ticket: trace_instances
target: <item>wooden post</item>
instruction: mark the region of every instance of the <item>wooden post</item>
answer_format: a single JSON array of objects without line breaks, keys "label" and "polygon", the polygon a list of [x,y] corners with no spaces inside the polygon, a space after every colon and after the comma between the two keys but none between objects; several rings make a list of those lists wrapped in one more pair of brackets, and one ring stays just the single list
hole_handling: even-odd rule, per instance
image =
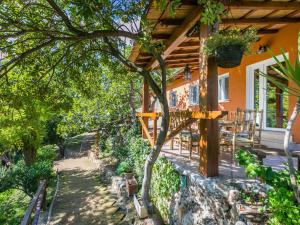
[{"label": "wooden post", "polygon": [[156,117],[154,118],[153,119],[153,139],[154,145],[156,143],[157,137],[157,119],[159,118]]},{"label": "wooden post", "polygon": [[[142,97],[142,113],[150,112],[149,111],[150,99],[149,89],[149,85],[146,79],[144,78],[143,90]],[[149,118],[145,117],[143,117],[143,120],[146,125],[147,130],[148,128],[148,124]],[[143,138],[147,138],[146,133],[142,131]]]},{"label": "wooden post", "polygon": [[283,98],[282,100],[283,96],[283,92],[280,88],[276,87],[276,117],[276,127],[279,128],[283,128]]},{"label": "wooden post", "polygon": [[[200,41],[199,64],[199,101],[200,111],[207,111],[209,110],[214,111],[218,110],[218,75],[217,66],[216,62],[214,58],[208,58],[204,53],[204,49],[205,43],[212,31],[213,27],[201,24],[200,31]],[[200,149],[200,153],[199,172],[203,175],[207,177],[218,176],[218,168],[219,146],[219,135],[218,120],[216,119],[206,120],[208,119],[200,119],[200,141],[199,145]]]}]

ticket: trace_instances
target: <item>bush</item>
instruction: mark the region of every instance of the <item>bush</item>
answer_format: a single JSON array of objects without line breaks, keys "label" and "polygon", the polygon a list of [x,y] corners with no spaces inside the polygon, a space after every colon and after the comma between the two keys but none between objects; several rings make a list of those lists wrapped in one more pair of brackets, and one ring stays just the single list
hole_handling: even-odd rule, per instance
[{"label": "bush", "polygon": [[144,167],[145,161],[151,150],[150,146],[149,145],[143,138],[139,136],[133,135],[129,140],[129,147],[128,145],[129,151],[129,159],[128,159],[130,164],[134,169],[135,174],[137,175],[137,179],[140,184],[142,183],[143,177]]},{"label": "bush", "polygon": [[168,219],[169,211],[169,203],[174,193],[175,193],[179,190],[180,182],[180,178],[179,174],[175,169],[171,163],[164,157],[160,157],[155,164],[153,170],[153,175],[151,183],[151,196],[154,203],[159,210],[161,214],[165,221]]},{"label": "bush", "polygon": [[[272,213],[269,219],[268,224],[273,225],[278,225],[282,224],[289,225],[293,225],[300,224],[300,205],[298,205],[294,197],[293,189],[292,188],[289,177],[289,172],[287,169],[278,172],[273,170],[271,167],[266,167],[260,164],[255,155],[243,150],[238,151],[236,157],[239,164],[245,167],[245,171],[248,176],[254,178],[258,177],[267,184],[273,187],[268,192],[265,200],[265,204],[264,208]],[[297,183],[300,184],[300,175],[298,171],[297,178]]]},{"label": "bush", "polygon": [[0,192],[5,191],[11,189],[18,189],[24,191],[28,196],[33,196],[37,189],[40,180],[44,179],[50,182],[54,179],[53,161],[56,154],[56,150],[54,145],[50,145],[42,147],[38,150],[37,158],[36,162],[30,166],[26,166],[24,160],[21,160],[11,166],[10,168],[6,169],[2,168],[0,171]]},{"label": "bush", "polygon": [[119,175],[124,173],[128,173],[132,172],[132,168],[130,164],[128,163],[130,162],[128,162],[124,161],[126,162],[122,162],[118,165],[117,170],[117,172]]},{"label": "bush", "polygon": [[11,190],[13,189],[0,193],[0,224],[5,225],[16,225],[20,224],[21,220],[23,217],[25,213],[30,201],[30,197],[25,195],[23,191],[17,190]]},{"label": "bush", "polygon": [[59,148],[55,145],[48,145],[44,146],[38,149],[37,154],[37,160],[40,161],[45,161],[47,160],[53,162],[56,158],[57,153],[58,149]]}]

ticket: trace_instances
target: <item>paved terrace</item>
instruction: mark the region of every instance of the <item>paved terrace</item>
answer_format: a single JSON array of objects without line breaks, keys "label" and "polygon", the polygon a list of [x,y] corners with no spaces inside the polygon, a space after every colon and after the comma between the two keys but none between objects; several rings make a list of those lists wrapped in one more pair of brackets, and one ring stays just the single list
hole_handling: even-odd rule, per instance
[{"label": "paved terrace", "polygon": [[[189,151],[183,148],[181,156],[179,150],[179,145],[176,145],[174,141],[174,149],[170,149],[169,143],[165,144],[161,153],[161,156],[166,156],[177,168],[179,170],[184,174],[199,174],[198,170],[199,164],[199,156],[195,153],[193,153],[191,161],[189,158]],[[228,179],[246,179],[245,173],[243,168],[238,166],[234,161],[233,163],[231,151],[226,148],[220,147],[219,178],[227,180]],[[263,161],[265,166],[270,166],[276,170],[282,170],[284,167],[284,165],[287,161],[286,157],[280,156],[267,156]],[[298,164],[297,159],[293,157],[294,165],[297,169]]]}]

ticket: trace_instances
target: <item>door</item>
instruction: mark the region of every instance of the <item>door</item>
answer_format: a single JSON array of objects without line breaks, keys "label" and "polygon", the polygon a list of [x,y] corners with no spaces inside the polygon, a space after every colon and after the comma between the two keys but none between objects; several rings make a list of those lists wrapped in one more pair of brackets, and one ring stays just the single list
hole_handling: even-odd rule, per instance
[{"label": "door", "polygon": [[[276,66],[276,62],[273,58],[254,64],[247,67],[246,92],[246,106],[250,109],[254,109],[263,110],[264,113],[263,118],[263,129],[267,130],[282,131],[286,127],[288,116],[288,93],[281,89],[277,87],[265,77],[259,75],[262,72],[270,76],[278,81],[287,85],[288,81],[277,74],[277,72],[272,68]],[[284,61],[282,55],[276,57],[281,61]]]}]

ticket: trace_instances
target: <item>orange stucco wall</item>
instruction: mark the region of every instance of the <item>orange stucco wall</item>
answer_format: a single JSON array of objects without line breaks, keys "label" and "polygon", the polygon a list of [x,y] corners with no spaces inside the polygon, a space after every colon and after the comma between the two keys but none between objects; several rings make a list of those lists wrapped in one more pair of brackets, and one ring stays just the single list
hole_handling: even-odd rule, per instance
[{"label": "orange stucco wall", "polygon": [[[255,54],[244,56],[241,65],[238,67],[230,69],[225,69],[219,68],[218,71],[219,75],[229,73],[229,101],[224,103],[220,103],[219,106],[221,110],[236,110],[237,107],[244,108],[246,107],[246,66],[271,58],[270,54],[266,52],[261,54]],[[300,23],[295,24],[291,24],[281,29],[278,33],[270,35],[266,35],[259,40],[253,47],[253,52],[256,52],[260,45],[267,45],[272,50],[275,55],[279,55],[282,49],[289,54],[289,58],[294,61],[298,52],[298,33],[300,29]],[[168,84],[168,92],[171,90],[176,90],[178,95],[178,101],[179,103],[177,108],[189,108],[188,104],[189,82],[184,81],[183,77],[180,77]],[[293,129],[293,137],[295,142],[300,143],[300,115]],[[291,96],[289,99],[289,114],[291,114],[296,101],[295,97]],[[191,83],[199,82],[198,81],[199,72],[194,70]]]}]

